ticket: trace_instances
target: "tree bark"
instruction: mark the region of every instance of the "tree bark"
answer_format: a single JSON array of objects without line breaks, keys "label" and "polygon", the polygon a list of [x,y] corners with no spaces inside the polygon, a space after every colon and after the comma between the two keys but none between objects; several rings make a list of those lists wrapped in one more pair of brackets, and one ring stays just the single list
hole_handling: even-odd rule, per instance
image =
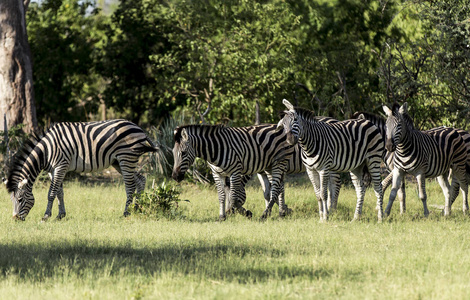
[{"label": "tree bark", "polygon": [[[6,115],[9,128],[22,123],[25,125],[24,129],[28,132],[37,129],[37,121],[33,87],[33,81],[31,55],[27,34],[26,25],[26,8],[30,1],[14,0],[0,0],[0,116]],[[0,130],[4,130],[3,122],[0,122]]]}]

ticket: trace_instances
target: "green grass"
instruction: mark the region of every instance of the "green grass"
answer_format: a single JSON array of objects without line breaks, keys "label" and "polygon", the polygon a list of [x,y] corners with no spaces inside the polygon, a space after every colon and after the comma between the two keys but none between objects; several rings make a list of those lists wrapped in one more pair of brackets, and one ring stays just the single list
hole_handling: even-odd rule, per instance
[{"label": "green grass", "polygon": [[[264,203],[259,185],[253,182],[247,189],[248,200],[244,206],[254,212],[252,221],[236,214],[224,222],[218,222],[218,203],[215,189],[183,184],[181,199],[189,199],[191,203],[181,202],[182,218],[177,220],[158,220],[136,216],[121,218],[125,200],[123,184],[93,186],[72,182],[65,183],[65,202],[68,215],[63,221],[40,222],[46,206],[47,187],[38,183],[35,188],[36,204],[24,223],[11,220],[11,203],[5,190],[0,207],[0,299],[11,299],[253,299],[468,299],[468,283],[470,279],[470,220],[462,215],[460,196],[451,217],[444,218],[438,209],[432,208],[430,218],[422,218],[422,205],[418,198],[415,185],[408,184],[407,214],[400,217],[398,202],[394,206],[392,216],[381,224],[377,223],[373,189],[367,189],[363,220],[351,223],[355,205],[355,193],[350,187],[342,188],[338,210],[327,223],[320,223],[312,187],[303,180],[299,184],[292,180],[286,185],[286,199],[295,214],[280,220],[275,212],[266,222],[259,222]],[[429,204],[443,205],[442,193],[436,182],[430,182],[428,190]],[[56,204],[52,213],[58,213]]]}]

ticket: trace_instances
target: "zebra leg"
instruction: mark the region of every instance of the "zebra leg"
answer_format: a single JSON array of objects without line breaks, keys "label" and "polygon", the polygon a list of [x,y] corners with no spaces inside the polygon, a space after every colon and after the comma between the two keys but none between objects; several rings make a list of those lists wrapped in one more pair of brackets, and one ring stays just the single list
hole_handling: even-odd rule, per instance
[{"label": "zebra leg", "polygon": [[[279,208],[279,216],[284,217],[287,213],[287,208],[284,203],[284,198],[280,196],[283,190],[283,186],[284,184],[283,179],[285,171],[286,165],[281,162],[277,166],[272,172],[268,174],[268,178],[271,179],[270,190],[270,203],[278,202]],[[268,203],[268,215],[269,215],[271,208]]]},{"label": "zebra leg", "polygon": [[56,220],[60,220],[64,218],[66,216],[66,212],[65,208],[64,199],[63,185],[62,183],[57,193],[58,202],[58,206],[59,210]]},{"label": "zebra leg", "polygon": [[226,218],[226,192],[226,185],[225,183],[226,177],[219,174],[213,170],[213,175],[217,189],[219,201],[219,221],[224,221]]},{"label": "zebra leg", "polygon": [[322,199],[320,191],[320,176],[316,169],[311,169],[307,168],[307,174],[314,188],[315,195],[317,199],[319,210],[320,219],[322,214],[323,209],[322,202],[321,198]]},{"label": "zebra leg", "polygon": [[320,220],[323,221],[327,221],[328,219],[328,209],[327,204],[328,192],[329,174],[329,170],[323,170],[319,172],[320,178],[320,185],[321,203],[321,207],[319,205],[319,208],[321,208],[320,214]]},{"label": "zebra leg", "polygon": [[[424,215],[426,218],[429,214],[429,211],[427,205],[427,197],[425,187],[425,178],[424,174],[420,174],[416,176],[418,183],[419,197],[421,200],[423,204]],[[446,203],[446,207],[449,203],[450,198],[449,196],[449,192],[448,181],[442,176],[438,176],[438,180],[441,185],[441,189],[442,188],[446,199],[445,201]],[[446,180],[447,184],[443,186],[441,183],[441,180]]]},{"label": "zebra leg", "polygon": [[332,172],[331,174],[330,172],[329,188],[328,201],[328,208],[331,212],[337,209],[337,204],[339,196],[340,189],[341,187],[341,182],[340,173],[336,172]]},{"label": "zebra leg", "polygon": [[252,212],[243,208],[244,199],[246,199],[246,194],[242,176],[240,174],[236,173],[230,177],[230,197],[232,200],[234,205],[237,212],[246,217],[251,218],[252,216]]},{"label": "zebra leg", "polygon": [[137,183],[136,180],[136,174],[135,169],[137,165],[138,161],[136,160],[134,156],[122,156],[118,158],[119,165],[125,186],[126,196],[126,202],[124,211],[123,216],[126,217],[130,215],[130,213],[128,210],[129,206],[132,204],[134,193],[136,190]]},{"label": "zebra leg", "polygon": [[135,173],[136,189],[136,193],[138,194],[142,193],[145,189],[146,183],[146,177],[139,173]]},{"label": "zebra leg", "polygon": [[[451,169],[452,179],[450,195],[450,205],[451,207],[453,203],[458,195],[459,191],[458,189],[459,187],[462,192],[463,200],[462,206],[463,214],[465,215],[467,214],[469,209],[468,200],[468,178],[466,174],[465,168],[463,168],[460,171]],[[457,188],[457,190],[454,189]]]},{"label": "zebra leg", "polygon": [[[400,214],[404,214],[406,210],[406,197],[405,186],[405,182],[403,179],[402,182],[401,187],[397,190],[397,194],[400,204]],[[387,176],[382,182],[382,184],[381,182],[383,194],[387,188],[392,184],[393,178],[393,172],[390,172]]]},{"label": "zebra leg", "polygon": [[359,220],[362,214],[362,208],[364,199],[365,189],[363,182],[363,168],[362,166],[350,172],[351,177],[353,184],[355,188],[357,199],[356,207],[354,216],[354,220]]},{"label": "zebra leg", "polygon": [[[62,190],[62,186],[63,181],[68,168],[68,165],[61,165],[63,166],[56,167],[53,172],[50,176],[51,179],[51,183],[50,188],[48,192],[48,202],[45,213],[42,219],[42,221],[46,221],[52,216],[52,212],[53,202],[59,191],[60,190]],[[63,191],[62,191],[62,195],[63,195]],[[63,203],[63,198],[62,201]]]},{"label": "zebra leg", "polygon": [[394,171],[390,172],[382,182],[381,184],[382,184],[383,191],[384,191],[391,185],[393,178],[393,172]]},{"label": "zebra leg", "polygon": [[[238,198],[239,205],[235,205],[235,200],[231,198],[230,193],[230,177],[225,177],[225,195],[226,199],[225,204],[225,208],[226,214],[233,214],[236,212],[235,207],[243,206],[245,204],[246,200],[246,193],[244,192],[242,198]],[[250,175],[245,175],[241,176],[241,183],[243,187],[243,191],[246,191],[245,190],[246,183],[250,180],[252,176]]]},{"label": "zebra leg", "polygon": [[393,205],[393,203],[397,195],[398,188],[400,187],[404,174],[405,173],[397,168],[394,168],[391,173],[393,177],[392,189],[391,189],[389,197],[389,201],[385,210],[385,215],[388,216],[390,215],[391,209]]},{"label": "zebra leg", "polygon": [[373,185],[374,183],[374,190],[377,200],[377,204],[378,222],[382,222],[383,218],[383,190],[381,182],[380,168],[380,164],[375,164],[377,165],[369,165],[368,167],[372,180]]},{"label": "zebra leg", "polygon": [[[257,175],[262,188],[265,201],[265,207],[268,207],[270,199],[270,196],[271,184],[267,174],[265,173],[258,173]],[[271,211],[269,211],[269,216],[271,213]]]},{"label": "zebra leg", "polygon": [[461,181],[460,186],[460,188],[462,192],[463,200],[463,205],[462,210],[463,208],[463,214],[465,215],[467,214],[469,210],[468,197],[468,183],[465,177],[465,181],[463,184]]},{"label": "zebra leg", "polygon": [[405,180],[403,179],[400,187],[397,193],[399,201],[400,201],[400,213],[403,214],[406,212],[406,199],[405,184]]},{"label": "zebra leg", "polygon": [[224,186],[225,202],[225,211],[227,215],[234,214],[235,212],[235,211],[232,199],[230,197],[230,177],[225,177],[223,178],[224,182]]}]

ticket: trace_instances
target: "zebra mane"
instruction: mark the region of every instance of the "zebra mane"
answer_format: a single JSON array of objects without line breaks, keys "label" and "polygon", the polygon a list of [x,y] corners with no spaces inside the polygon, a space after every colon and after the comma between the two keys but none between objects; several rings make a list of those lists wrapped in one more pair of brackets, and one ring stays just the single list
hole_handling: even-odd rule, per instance
[{"label": "zebra mane", "polygon": [[18,187],[18,180],[20,179],[23,166],[27,159],[41,139],[43,138],[45,134],[43,130],[38,132],[35,132],[30,135],[29,139],[25,141],[20,149],[14,156],[11,161],[8,167],[7,174],[8,174],[7,178],[6,188],[9,193],[16,191]]},{"label": "zebra mane", "polygon": [[361,111],[357,112],[356,112],[350,117],[353,119],[363,119],[367,120],[371,122],[378,128],[382,135],[383,136],[385,136],[386,120],[382,116],[367,112]]},{"label": "zebra mane", "polygon": [[206,125],[192,124],[190,125],[185,125],[176,127],[174,133],[174,141],[178,143],[181,141],[181,134],[183,129],[187,129],[187,131],[205,131],[209,129],[220,129],[225,128],[225,125],[221,124],[213,125]]},{"label": "zebra mane", "polygon": [[314,117],[316,117],[313,111],[299,107],[295,107],[295,111],[298,116],[303,119],[310,122],[315,122],[319,121]]}]

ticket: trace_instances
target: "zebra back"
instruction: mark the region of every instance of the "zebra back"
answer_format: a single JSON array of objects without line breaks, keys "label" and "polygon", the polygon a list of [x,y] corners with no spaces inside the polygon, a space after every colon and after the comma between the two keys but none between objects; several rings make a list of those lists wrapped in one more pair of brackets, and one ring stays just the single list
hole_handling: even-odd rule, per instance
[{"label": "zebra back", "polygon": [[382,137],[379,130],[373,123],[366,120],[355,119],[331,123],[319,122],[311,111],[296,107],[295,112],[297,119],[297,124],[303,123],[295,126],[302,126],[302,130],[299,130],[299,140],[304,151],[305,162],[314,169],[325,164],[331,164],[334,171],[348,171],[357,167],[365,161],[367,155],[372,160],[381,160],[383,153],[383,144]]},{"label": "zebra back", "polygon": [[[174,136],[175,140],[174,157],[175,155],[175,167],[180,169],[186,171],[193,162],[194,158],[184,161],[188,153],[187,149],[191,147],[190,151],[194,151],[194,156],[202,158],[223,171],[224,173],[231,174],[235,164],[239,163],[242,167],[242,174],[248,175],[257,173],[272,168],[273,164],[280,160],[291,160],[295,149],[286,143],[284,133],[275,131],[277,125],[269,124],[244,127],[227,127],[219,125],[189,125],[176,128]],[[298,169],[299,164],[292,160],[291,166],[292,170]]]},{"label": "zebra back", "polygon": [[65,164],[69,166],[67,171],[88,172],[101,170],[110,166],[119,155],[128,155],[134,157],[138,157],[146,152],[155,152],[157,148],[140,127],[127,120],[111,120],[95,122],[71,122],[55,123],[43,133],[33,135],[24,145],[14,158],[8,172],[7,188],[10,193],[16,191],[20,181],[27,179],[31,187],[41,170],[52,171],[59,165]]}]

